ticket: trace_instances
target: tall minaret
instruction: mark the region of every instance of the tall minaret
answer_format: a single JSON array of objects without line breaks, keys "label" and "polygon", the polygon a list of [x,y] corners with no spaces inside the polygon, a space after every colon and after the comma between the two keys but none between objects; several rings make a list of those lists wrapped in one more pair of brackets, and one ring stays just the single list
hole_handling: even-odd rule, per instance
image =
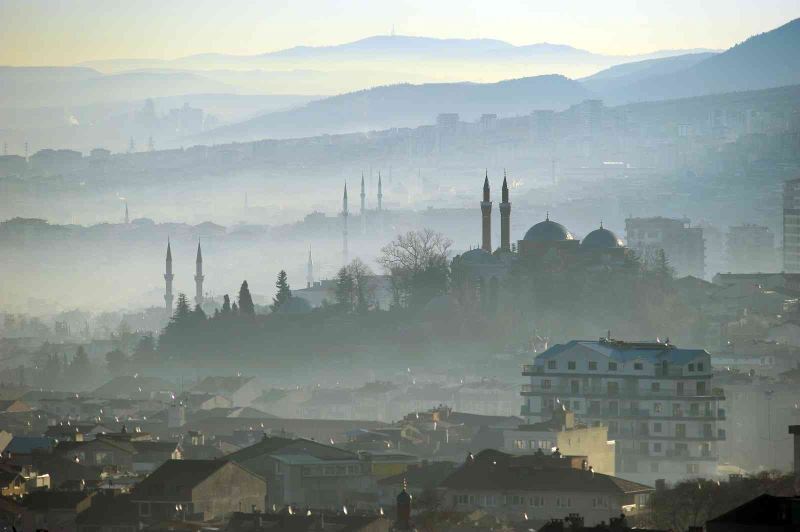
[{"label": "tall minaret", "polygon": [[204,278],[203,271],[203,263],[200,242],[198,241],[196,260],[196,273],[194,279],[195,279],[196,287],[195,303],[200,306],[202,306],[204,298],[203,293],[203,282]]},{"label": "tall minaret", "polygon": [[360,211],[361,231],[362,235],[366,234],[366,219],[365,198],[366,200],[365,187],[364,176],[362,172],[361,180],[360,199]]},{"label": "tall minaret", "polygon": [[307,266],[307,288],[312,288],[314,284],[313,266],[312,253],[310,246],[309,248]]},{"label": "tall minaret", "polygon": [[381,174],[379,170],[378,184],[377,193],[377,207],[378,229],[379,233],[383,234],[383,226],[384,222],[383,218],[382,201],[383,196],[382,189],[382,183]]},{"label": "tall minaret", "polygon": [[129,216],[128,203],[126,199],[125,204],[125,215],[124,220],[126,225],[130,223],[129,218]]},{"label": "tall minaret", "polygon": [[502,186],[502,200],[500,204],[501,226],[501,242],[500,249],[505,252],[511,252],[510,239],[510,218],[511,204],[509,201],[509,192],[505,170],[504,171],[504,178]]},{"label": "tall minaret", "polygon": [[491,237],[491,215],[492,203],[490,200],[490,191],[488,179],[488,171],[487,169],[483,190],[483,201],[480,203],[482,215],[482,249],[490,253],[492,252]]},{"label": "tall minaret", "polygon": [[166,270],[164,276],[166,287],[164,298],[167,312],[172,316],[173,304],[173,297],[172,284],[174,277],[172,270],[172,261],[171,246],[168,238],[168,244],[166,256]]},{"label": "tall minaret", "polygon": [[383,196],[382,191],[382,185],[381,174],[379,171],[378,188],[377,197],[378,203],[378,207],[377,209],[379,213],[382,212],[382,200]]},{"label": "tall minaret", "polygon": [[348,244],[348,202],[347,187],[346,182],[344,186],[343,201],[342,211],[343,225],[343,252],[342,250],[343,265],[347,265],[349,261]]}]

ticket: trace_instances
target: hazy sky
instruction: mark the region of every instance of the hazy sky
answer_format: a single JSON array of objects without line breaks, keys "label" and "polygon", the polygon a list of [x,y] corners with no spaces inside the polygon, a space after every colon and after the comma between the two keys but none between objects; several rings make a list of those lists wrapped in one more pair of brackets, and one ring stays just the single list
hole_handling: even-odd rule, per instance
[{"label": "hazy sky", "polygon": [[109,0],[0,0],[0,65],[65,65],[87,60],[115,58],[172,58],[203,52],[247,54],[269,51],[302,44],[313,45],[335,44],[377,34],[389,34],[393,25],[398,34],[440,37],[499,38],[519,45],[545,41],[568,44],[598,52],[626,54],[673,48],[725,48],[753,34],[772,29],[800,15],[800,0],[553,0],[545,1],[483,0]]}]

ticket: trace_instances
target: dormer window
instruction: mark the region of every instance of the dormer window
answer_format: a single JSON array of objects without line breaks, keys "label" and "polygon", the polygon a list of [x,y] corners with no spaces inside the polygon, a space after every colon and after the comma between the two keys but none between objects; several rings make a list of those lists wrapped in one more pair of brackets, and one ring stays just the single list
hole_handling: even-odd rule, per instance
[{"label": "dormer window", "polygon": [[694,372],[695,368],[695,364],[694,363],[690,363],[688,366],[688,371],[690,372]]},{"label": "dormer window", "polygon": [[589,361],[588,364],[588,369],[592,371],[596,371],[597,369],[597,362],[595,361]]},{"label": "dormer window", "polygon": [[550,369],[557,369],[557,362],[554,360],[549,360],[547,363],[547,368]]}]

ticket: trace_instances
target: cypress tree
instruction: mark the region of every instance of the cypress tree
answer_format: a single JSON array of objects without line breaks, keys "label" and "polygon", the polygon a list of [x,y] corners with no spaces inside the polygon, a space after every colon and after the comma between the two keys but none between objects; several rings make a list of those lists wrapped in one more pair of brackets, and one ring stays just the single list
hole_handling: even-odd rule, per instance
[{"label": "cypress tree", "polygon": [[273,300],[273,304],[270,306],[273,312],[290,299],[292,295],[288,281],[288,277],[285,271],[281,270],[277,276],[276,285],[276,294]]},{"label": "cypress tree", "polygon": [[254,304],[250,293],[247,281],[245,280],[242,284],[239,292],[238,299],[238,306],[239,310],[242,314],[247,315],[253,316],[255,312]]}]

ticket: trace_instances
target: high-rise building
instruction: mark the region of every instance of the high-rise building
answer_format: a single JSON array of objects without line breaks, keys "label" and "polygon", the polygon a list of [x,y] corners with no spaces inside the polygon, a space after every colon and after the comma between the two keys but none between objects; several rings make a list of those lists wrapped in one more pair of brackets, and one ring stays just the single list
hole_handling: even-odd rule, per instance
[{"label": "high-rise building", "polygon": [[776,270],[774,236],[768,227],[750,224],[738,226],[730,226],[726,241],[728,271],[735,273],[766,272],[772,272]]},{"label": "high-rise building", "polygon": [[605,424],[608,428],[608,437],[617,441],[616,475],[638,482],[651,483],[658,479],[676,481],[687,478],[715,476],[718,462],[718,442],[725,440],[725,431],[717,427],[726,414],[719,405],[724,399],[723,390],[712,388],[711,356],[703,349],[680,349],[667,342],[624,342],[607,337],[594,341],[572,341],[554,346],[536,357],[533,364],[523,366],[523,375],[530,377],[530,383],[522,386],[522,395],[525,399],[521,412],[529,424],[546,421],[557,404],[574,412],[578,420],[590,426]]},{"label": "high-rise building", "polygon": [[689,218],[675,219],[659,217],[649,218],[630,218],[626,220],[626,238],[628,247],[633,249],[646,261],[650,259],[657,250],[663,250],[671,266],[678,277],[690,275],[702,279],[705,275],[705,245],[702,227],[692,227]]},{"label": "high-rise building", "polygon": [[800,273],[800,178],[786,181],[784,185],[783,206],[783,271],[791,273]]}]

